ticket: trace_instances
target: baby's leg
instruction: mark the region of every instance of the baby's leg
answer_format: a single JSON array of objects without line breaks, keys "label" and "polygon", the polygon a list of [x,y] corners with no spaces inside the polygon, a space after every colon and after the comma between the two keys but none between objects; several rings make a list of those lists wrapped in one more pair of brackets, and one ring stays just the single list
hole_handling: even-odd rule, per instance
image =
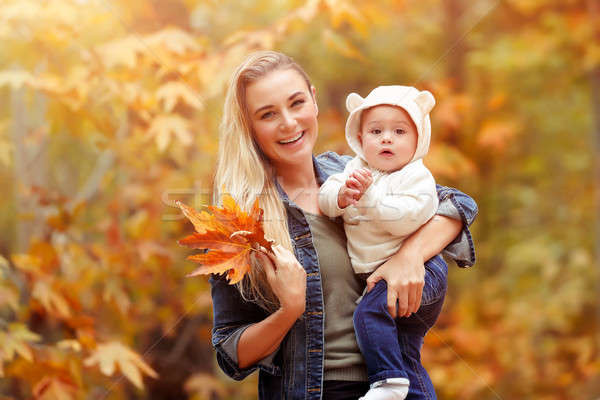
[{"label": "baby's leg", "polygon": [[409,317],[396,319],[397,325],[398,339],[401,353],[406,366],[407,375],[410,381],[409,395],[405,399],[410,400],[422,399],[433,400],[437,398],[430,377],[421,363],[420,353],[424,337],[428,330],[435,324],[442,308],[447,286],[447,266],[441,256],[437,256],[425,263],[425,284],[423,289],[422,302],[418,311]]},{"label": "baby's leg", "polygon": [[354,312],[354,325],[358,344],[366,363],[371,388],[363,399],[404,399],[408,390],[408,376],[398,340],[399,336],[396,327],[396,323],[387,310],[387,284],[383,280],[378,282],[370,292],[365,294]]}]

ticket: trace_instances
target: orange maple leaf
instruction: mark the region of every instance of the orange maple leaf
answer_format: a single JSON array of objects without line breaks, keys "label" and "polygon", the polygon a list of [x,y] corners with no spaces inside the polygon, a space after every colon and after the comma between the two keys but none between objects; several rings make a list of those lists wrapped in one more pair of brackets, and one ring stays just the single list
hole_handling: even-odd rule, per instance
[{"label": "orange maple leaf", "polygon": [[180,202],[176,203],[195,228],[196,232],[178,241],[178,244],[192,248],[208,250],[207,252],[188,256],[189,260],[202,265],[187,276],[189,277],[204,274],[219,274],[226,273],[230,284],[234,284],[242,280],[245,275],[250,269],[250,251],[260,251],[261,246],[272,253],[272,242],[265,238],[262,217],[264,212],[259,206],[258,198],[254,203],[249,213],[243,211],[230,195],[223,195],[223,208],[212,206],[207,207],[210,212],[199,212]]}]

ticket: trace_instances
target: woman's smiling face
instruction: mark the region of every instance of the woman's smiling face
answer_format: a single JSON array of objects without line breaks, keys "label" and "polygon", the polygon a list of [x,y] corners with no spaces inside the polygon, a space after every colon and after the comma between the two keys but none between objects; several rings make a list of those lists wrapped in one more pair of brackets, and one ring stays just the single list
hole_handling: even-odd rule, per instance
[{"label": "woman's smiling face", "polygon": [[318,131],[317,120],[318,109],[315,100],[315,91],[313,87],[309,88],[306,82],[300,74],[292,68],[273,70],[263,77],[249,84],[246,88],[246,104],[254,138],[261,149],[276,169],[298,165],[305,162],[310,162]]}]

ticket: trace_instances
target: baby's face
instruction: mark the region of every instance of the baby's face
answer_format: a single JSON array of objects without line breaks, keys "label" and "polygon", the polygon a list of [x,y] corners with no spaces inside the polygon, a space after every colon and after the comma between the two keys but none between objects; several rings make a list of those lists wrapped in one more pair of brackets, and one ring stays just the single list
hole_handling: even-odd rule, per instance
[{"label": "baby's face", "polygon": [[406,111],[399,107],[388,105],[378,105],[362,112],[360,139],[365,159],[371,167],[387,172],[393,172],[400,169],[410,162],[416,150],[418,136],[416,126]]}]

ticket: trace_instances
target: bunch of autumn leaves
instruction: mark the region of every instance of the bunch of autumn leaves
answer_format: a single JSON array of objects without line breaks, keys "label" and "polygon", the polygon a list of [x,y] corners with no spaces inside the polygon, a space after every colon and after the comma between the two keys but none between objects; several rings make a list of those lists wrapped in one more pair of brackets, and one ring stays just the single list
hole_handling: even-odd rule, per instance
[{"label": "bunch of autumn leaves", "polygon": [[234,284],[242,280],[245,275],[250,269],[250,252],[255,251],[260,251],[261,247],[272,253],[272,242],[265,239],[263,224],[263,210],[259,207],[258,198],[254,203],[249,213],[243,211],[230,195],[224,195],[222,199],[223,207],[207,206],[210,213],[205,211],[199,212],[181,202],[177,202],[184,215],[193,223],[196,232],[178,241],[180,245],[196,249],[201,249],[205,252],[189,256],[188,259],[202,265],[187,276],[195,276],[203,274],[220,274],[227,273],[227,278],[230,284]]}]

